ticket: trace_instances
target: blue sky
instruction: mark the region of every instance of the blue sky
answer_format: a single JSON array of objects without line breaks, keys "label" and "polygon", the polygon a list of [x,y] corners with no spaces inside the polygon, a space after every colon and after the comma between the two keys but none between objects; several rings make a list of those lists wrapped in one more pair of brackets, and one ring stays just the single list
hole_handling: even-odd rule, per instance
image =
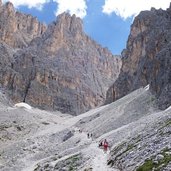
[{"label": "blue sky", "polygon": [[[61,0],[11,0],[15,7],[20,11],[31,14],[36,17],[41,21],[47,23],[47,24],[55,20],[57,15],[65,11],[71,14],[75,14],[83,20],[85,32],[98,43],[102,45],[103,47],[107,47],[113,54],[120,54],[123,49],[125,48],[127,39],[130,31],[130,26],[132,23],[134,17],[142,10],[148,10],[152,7],[165,9],[168,8],[171,0],[121,0]],[[8,0],[3,0],[4,3]]]}]

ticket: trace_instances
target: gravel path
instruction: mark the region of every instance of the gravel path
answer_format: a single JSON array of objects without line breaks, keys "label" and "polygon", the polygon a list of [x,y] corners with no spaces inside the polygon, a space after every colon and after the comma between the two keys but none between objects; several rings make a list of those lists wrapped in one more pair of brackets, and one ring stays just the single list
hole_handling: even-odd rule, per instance
[{"label": "gravel path", "polygon": [[[3,171],[33,171],[36,166],[40,165],[40,171],[47,163],[49,168],[55,168],[58,163],[64,164],[67,159],[77,154],[81,155],[82,159],[78,164],[79,170],[80,171],[86,168],[91,168],[95,171],[117,171],[117,169],[112,168],[112,169],[107,166],[107,160],[110,154],[104,153],[102,149],[98,148],[98,142],[106,137],[112,147],[113,148],[121,142],[136,134],[138,134],[149,126],[149,125],[162,117],[163,113],[156,110],[154,98],[146,87],[135,91],[121,99],[111,104],[97,108],[75,117],[67,114],[62,114],[59,112],[50,112],[32,108],[31,110],[11,107],[7,109],[3,105],[3,103],[0,103],[0,124],[1,128],[0,137],[0,143],[1,147],[0,152],[0,170]],[[93,139],[87,139],[87,133],[93,133]],[[79,128],[83,133],[79,133]],[[166,113],[170,111],[169,110],[164,112]]]}]

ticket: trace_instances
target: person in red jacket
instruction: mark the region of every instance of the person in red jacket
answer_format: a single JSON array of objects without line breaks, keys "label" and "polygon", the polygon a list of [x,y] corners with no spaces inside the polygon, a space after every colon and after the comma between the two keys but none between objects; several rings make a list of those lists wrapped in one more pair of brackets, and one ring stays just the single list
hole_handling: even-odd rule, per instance
[{"label": "person in red jacket", "polygon": [[106,139],[105,138],[103,145],[105,153],[106,152],[109,146],[109,145]]}]

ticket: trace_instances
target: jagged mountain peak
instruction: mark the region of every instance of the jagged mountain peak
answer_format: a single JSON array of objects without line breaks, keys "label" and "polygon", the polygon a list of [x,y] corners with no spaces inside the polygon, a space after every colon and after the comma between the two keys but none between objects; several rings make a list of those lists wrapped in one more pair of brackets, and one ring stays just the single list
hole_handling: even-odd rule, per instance
[{"label": "jagged mountain peak", "polygon": [[83,30],[83,23],[81,19],[74,14],[72,16],[69,14],[65,12],[57,16],[56,23],[57,24],[62,27],[68,30],[68,31],[72,31],[71,32],[75,30],[78,30],[82,32]]},{"label": "jagged mountain peak", "polygon": [[[115,170],[124,170],[128,171],[145,169],[171,171],[171,106],[164,111],[158,110],[156,103],[158,99],[168,106],[168,102],[171,98],[171,74],[170,70],[171,62],[171,13],[153,9],[147,12],[142,12],[135,20],[132,26],[126,49],[122,53],[122,60],[110,53],[107,48],[103,48],[83,32],[81,20],[75,16],[71,16],[65,13],[60,15],[56,21],[49,25],[47,29],[43,30],[42,26],[34,17],[14,11],[13,7],[9,5],[9,10],[4,7],[0,9],[0,114],[0,170],[32,170],[36,171],[49,170],[96,170],[100,171]],[[67,114],[63,115],[57,111],[53,112],[47,111],[52,109],[73,114],[78,114],[103,104],[107,89],[114,83],[109,92],[113,101],[128,93],[128,95],[111,104],[92,110],[81,115],[74,117]],[[6,95],[13,99],[15,108],[9,101]],[[103,143],[104,153],[98,143]],[[150,90],[157,93],[157,100]],[[147,87],[137,89],[138,88],[150,83]],[[108,148],[104,144],[104,140],[108,142]],[[46,111],[41,110],[36,107],[45,109]],[[119,79],[115,82],[119,73]],[[137,90],[129,94],[133,89]],[[123,65],[120,73],[122,61]],[[27,103],[17,103],[22,101]]]},{"label": "jagged mountain peak", "polygon": [[52,26],[49,26],[53,28],[51,29],[54,29],[54,33],[50,28],[51,35],[52,33],[56,34],[56,32],[58,32],[57,34],[60,34],[61,38],[69,39],[75,38],[73,39],[77,40],[82,36],[84,35],[83,27],[83,23],[81,19],[77,17],[76,16],[75,14],[71,16],[71,15],[65,12],[61,14],[57,17],[57,18],[55,22],[54,21]]},{"label": "jagged mountain peak", "polygon": [[74,44],[78,45],[78,43],[82,44],[89,41],[89,43],[91,38],[90,38],[86,35],[85,34],[83,30],[83,24],[82,20],[74,15],[71,16],[71,15],[65,12],[56,17],[56,21],[55,21],[48,25],[47,30],[43,33],[41,37],[37,37],[37,38],[32,40],[31,45],[33,47],[34,47],[38,48],[47,53],[48,53],[48,56],[52,56],[56,54],[58,50],[64,47],[67,49],[71,48],[71,46],[72,44],[74,48],[75,47]]},{"label": "jagged mountain peak", "polygon": [[142,11],[135,19],[131,27],[131,31],[127,43],[127,47],[124,51],[122,60],[123,64],[121,70],[119,78],[117,80],[107,93],[108,98],[109,102],[117,99],[140,87],[145,85],[150,84],[150,88],[153,93],[157,96],[159,108],[164,109],[170,106],[170,82],[171,73],[169,67],[170,69],[171,58],[170,52],[171,30],[171,11],[170,13],[171,6],[166,10],[159,9],[157,10],[153,8],[149,11]]},{"label": "jagged mountain peak", "polygon": [[[52,22],[44,31],[39,32],[33,36],[31,42],[27,44],[14,54],[14,60],[11,61],[12,68],[9,67],[8,69],[2,72],[0,77],[1,83],[8,91],[12,99],[17,102],[22,101],[44,109],[57,110],[74,114],[79,114],[104,103],[106,91],[113,82],[114,82],[118,75],[120,70],[121,62],[120,58],[112,55],[109,50],[100,46],[88,36],[84,33],[83,28],[82,20],[74,15],[70,16],[68,13],[63,13],[57,17],[56,21]],[[23,31],[22,26],[22,22],[19,22],[17,26],[17,31]],[[17,16],[20,21],[25,15],[18,13]],[[41,31],[43,26],[39,23],[38,27]],[[11,42],[4,41],[10,45]],[[16,43],[15,38],[13,43]],[[19,28],[21,23],[21,29]],[[31,16],[31,21],[33,20]],[[10,20],[12,24],[14,23]],[[14,34],[18,37],[18,35]]]},{"label": "jagged mountain peak", "polygon": [[44,33],[46,29],[46,25],[39,22],[37,18],[30,15],[24,14],[20,12],[16,11],[12,3],[11,2],[7,2],[7,3],[1,6],[0,11],[0,40],[4,42],[10,46],[14,48],[20,48],[27,47],[28,45],[32,40],[34,38]]},{"label": "jagged mountain peak", "polygon": [[6,2],[4,6],[5,8],[12,12],[16,11],[15,10],[14,5],[10,2]]}]

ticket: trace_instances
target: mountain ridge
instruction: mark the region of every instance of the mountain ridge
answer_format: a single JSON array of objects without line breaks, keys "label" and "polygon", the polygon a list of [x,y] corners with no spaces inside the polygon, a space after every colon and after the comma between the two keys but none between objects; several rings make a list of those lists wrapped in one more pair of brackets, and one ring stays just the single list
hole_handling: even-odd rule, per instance
[{"label": "mountain ridge", "polygon": [[[2,42],[7,44],[13,48],[10,53],[12,54],[9,62],[4,64],[1,68],[2,71],[0,77],[2,87],[5,88],[11,99],[15,102],[25,102],[43,109],[52,110],[59,110],[65,113],[79,114],[104,103],[106,91],[115,80],[120,72],[121,61],[119,57],[112,55],[108,49],[102,47],[84,33],[81,19],[75,16],[76,15],[71,16],[67,13],[63,13],[57,17],[56,21],[52,22],[44,31],[37,30],[35,37],[30,28],[30,21],[32,25],[32,19],[27,22],[28,28],[26,27],[27,32],[31,34],[32,39],[28,43],[20,41],[15,44],[26,43],[26,46],[16,46],[11,43],[16,41],[15,38],[16,35],[15,30],[9,30],[11,37],[6,39]],[[11,14],[7,9],[9,8],[14,10],[11,3],[8,3],[1,7],[6,12]],[[15,25],[15,20],[10,20],[10,23]],[[25,28],[20,30],[21,34],[25,32]],[[0,55],[3,62],[4,60],[4,55]],[[15,16],[16,12],[12,12],[12,16]],[[5,19],[6,24],[8,25],[8,20]],[[12,41],[8,42],[9,38]],[[21,14],[17,16],[20,18]],[[33,24],[32,29],[35,25]],[[11,6],[7,8],[6,6]]]},{"label": "mountain ridge", "polygon": [[[29,19],[27,25],[24,20],[25,27],[16,31],[10,29],[0,29],[7,37],[4,41],[0,39],[0,145],[0,171],[33,171],[52,170],[57,171],[61,170],[90,171],[136,171],[153,170],[170,171],[171,167],[171,107],[169,107],[170,65],[171,49],[170,51],[171,25],[170,7],[167,11],[153,9],[147,12],[143,12],[135,18],[128,41],[127,47],[122,54],[122,62],[119,56],[114,56],[105,48],[103,48],[85,34],[82,28],[82,21],[74,15],[71,16],[65,13],[62,14],[42,32],[35,26],[42,24],[38,22],[31,24],[32,19]],[[16,26],[17,22],[0,15],[0,21],[5,22],[4,27],[9,25]],[[99,148],[99,143],[104,142],[105,138],[109,144],[107,151],[103,148]],[[168,107],[165,111],[158,108],[160,98],[163,103]],[[10,3],[8,8],[4,6],[0,7],[0,12],[3,8],[7,14],[12,14],[8,11],[9,6],[13,11],[13,7]],[[108,91],[107,101],[116,101],[104,106],[101,106],[106,99],[106,91]],[[8,100],[7,96],[13,100],[13,104]],[[16,11],[11,13],[15,16],[11,16],[15,18]],[[37,32],[29,31],[33,29]],[[16,39],[19,34],[19,39]],[[88,110],[88,112],[81,114]]]},{"label": "mountain ridge", "polygon": [[153,8],[149,11],[142,11],[135,19],[131,27],[131,31],[127,41],[127,45],[126,49],[122,53],[122,65],[120,74],[118,78],[114,84],[110,88],[107,93],[106,103],[109,103],[118,99],[138,88],[145,86],[149,84],[150,86],[150,90],[155,94],[158,99],[158,104],[159,108],[164,109],[170,106],[170,79],[171,73],[169,68],[170,62],[170,49],[171,33],[170,35],[171,27],[170,28],[171,20],[171,5],[166,11],[161,9],[157,10]]}]

